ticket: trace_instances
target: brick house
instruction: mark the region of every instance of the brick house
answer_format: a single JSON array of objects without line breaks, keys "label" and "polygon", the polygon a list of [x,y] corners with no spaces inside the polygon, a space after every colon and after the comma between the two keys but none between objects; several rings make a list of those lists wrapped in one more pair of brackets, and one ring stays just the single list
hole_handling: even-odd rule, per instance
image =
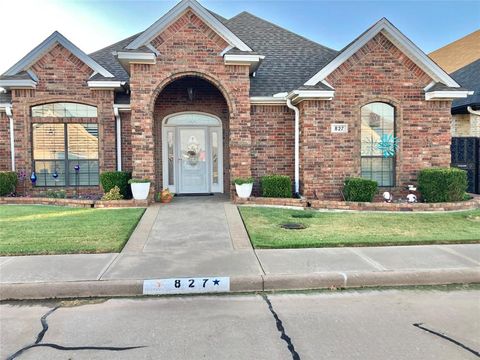
[{"label": "brick house", "polygon": [[[231,182],[234,178],[252,176],[257,180],[265,174],[283,174],[291,176],[293,191],[309,198],[339,199],[344,179],[349,176],[361,176],[377,180],[380,186],[398,189],[415,182],[419,169],[432,166],[450,166],[450,109],[452,100],[466,97],[469,93],[447,74],[385,18],[379,21],[339,52],[325,47],[245,12],[228,20],[210,11],[193,0],[183,0],[143,32],[88,55],[58,33],[54,33],[0,77],[0,86],[7,91],[0,93],[0,170],[25,170],[28,175],[35,171],[37,178],[35,186],[26,186],[29,193],[53,187],[71,189],[77,185],[83,192],[99,192],[98,176],[102,171],[131,170],[134,177],[151,179],[155,190],[167,187],[177,193],[233,193]],[[382,137],[391,135],[398,138],[398,148],[393,157],[384,157],[377,146]]]}]

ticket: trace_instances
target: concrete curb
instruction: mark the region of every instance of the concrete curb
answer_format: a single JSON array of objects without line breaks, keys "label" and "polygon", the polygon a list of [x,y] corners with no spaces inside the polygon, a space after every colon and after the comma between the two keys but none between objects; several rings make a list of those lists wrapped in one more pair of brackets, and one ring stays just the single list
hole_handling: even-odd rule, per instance
[{"label": "concrete curb", "polygon": [[[308,290],[332,288],[347,288],[397,286],[432,285],[465,284],[480,283],[480,268],[457,268],[453,269],[415,270],[364,272],[331,272],[307,274],[242,276],[232,277],[230,287],[232,293],[239,292],[251,292],[297,290]],[[102,280],[98,281],[45,282],[27,283],[0,283],[0,300],[25,300],[59,298],[119,297],[132,296],[143,296],[143,280]]]}]

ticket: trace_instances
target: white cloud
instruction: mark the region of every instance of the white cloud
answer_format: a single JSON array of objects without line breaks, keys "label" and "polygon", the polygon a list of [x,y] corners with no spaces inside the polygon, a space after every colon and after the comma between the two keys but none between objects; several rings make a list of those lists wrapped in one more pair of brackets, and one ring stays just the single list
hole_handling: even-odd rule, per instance
[{"label": "white cloud", "polygon": [[16,1],[8,0],[2,2],[0,6],[2,34],[2,47],[0,51],[0,74],[4,72],[18,61],[53,32],[57,30],[84,51],[88,53],[109,45],[122,39],[123,34],[114,31],[113,24],[114,19],[109,20],[109,14],[105,14],[95,11],[93,2],[76,3],[71,1],[45,0],[38,1],[24,0]]}]

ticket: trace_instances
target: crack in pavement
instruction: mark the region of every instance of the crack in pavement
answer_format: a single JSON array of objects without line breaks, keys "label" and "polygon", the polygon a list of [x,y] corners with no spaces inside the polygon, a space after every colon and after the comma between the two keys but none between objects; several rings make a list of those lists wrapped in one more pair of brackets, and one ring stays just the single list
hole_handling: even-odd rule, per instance
[{"label": "crack in pavement", "polygon": [[477,351],[470,348],[458,341],[443,334],[430,329],[426,327],[425,327],[423,323],[413,323],[415,324],[411,324],[416,327],[429,333],[433,334],[453,343],[458,346],[466,350],[480,358],[480,352]]},{"label": "crack in pavement", "polygon": [[268,297],[266,294],[262,294],[261,296],[267,304],[269,309],[273,316],[275,320],[277,328],[281,335],[280,338],[286,342],[287,344],[288,350],[290,351],[293,360],[300,360],[300,357],[295,348],[290,337],[286,334],[284,326],[282,321],[279,317],[278,315],[273,308],[273,306]]},{"label": "crack in pavement", "polygon": [[116,351],[122,351],[141,348],[147,347],[145,346],[116,347],[90,346],[64,346],[53,343],[41,343],[45,335],[49,328],[47,318],[50,315],[55,311],[60,308],[60,306],[56,306],[43,315],[40,320],[42,326],[42,330],[38,333],[36,341],[32,344],[27,345],[8,357],[7,356],[7,360],[12,360],[16,358],[26,351],[32,348],[39,347],[48,347],[63,351],[84,350]]}]

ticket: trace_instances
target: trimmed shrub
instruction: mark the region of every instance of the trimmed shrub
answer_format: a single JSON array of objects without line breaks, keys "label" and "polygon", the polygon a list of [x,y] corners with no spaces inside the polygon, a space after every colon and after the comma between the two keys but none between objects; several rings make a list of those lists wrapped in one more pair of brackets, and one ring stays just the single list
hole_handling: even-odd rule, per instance
[{"label": "trimmed shrub", "polygon": [[40,193],[40,194],[42,197],[59,199],[63,199],[67,198],[67,194],[65,190],[58,190],[48,189],[44,192]]},{"label": "trimmed shrub", "polygon": [[418,188],[424,200],[429,203],[462,201],[466,192],[468,184],[467,175],[466,171],[456,168],[427,168],[420,171],[418,179]]},{"label": "trimmed shrub", "polygon": [[291,180],[289,176],[281,175],[270,175],[261,177],[261,191],[263,197],[286,198],[292,198],[292,185]]},{"label": "trimmed shrub", "polygon": [[368,202],[372,202],[373,199],[377,191],[378,185],[376,181],[360,178],[347,178],[344,183],[343,194],[346,201]]},{"label": "trimmed shrub", "polygon": [[15,192],[15,188],[18,182],[18,178],[16,173],[14,172],[0,172],[0,196],[4,196],[9,195]]},{"label": "trimmed shrub", "polygon": [[131,199],[132,197],[131,189],[129,185],[129,181],[131,178],[131,172],[117,171],[113,171],[109,172],[103,172],[100,176],[100,180],[104,193],[107,193],[116,186],[118,187],[123,198],[127,199]]},{"label": "trimmed shrub", "polygon": [[123,199],[123,195],[120,192],[120,190],[118,186],[114,186],[109,192],[105,193],[101,199],[101,200],[106,201],[117,200],[121,200]]}]

